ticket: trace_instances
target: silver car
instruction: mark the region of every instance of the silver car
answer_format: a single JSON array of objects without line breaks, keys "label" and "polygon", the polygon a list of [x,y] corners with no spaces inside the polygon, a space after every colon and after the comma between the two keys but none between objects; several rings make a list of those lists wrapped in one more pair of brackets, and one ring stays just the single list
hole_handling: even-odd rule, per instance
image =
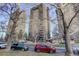
[{"label": "silver car", "polygon": [[6,48],[7,46],[8,45],[4,42],[0,42],[0,48]]}]

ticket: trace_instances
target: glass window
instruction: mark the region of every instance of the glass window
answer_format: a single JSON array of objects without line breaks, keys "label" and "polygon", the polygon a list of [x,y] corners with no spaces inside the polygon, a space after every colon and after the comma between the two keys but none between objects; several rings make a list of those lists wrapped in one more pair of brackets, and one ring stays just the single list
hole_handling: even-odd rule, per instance
[{"label": "glass window", "polygon": [[41,47],[46,48],[49,46],[43,45],[41,45]]},{"label": "glass window", "polygon": [[23,43],[19,43],[18,46],[23,47],[25,45]]}]

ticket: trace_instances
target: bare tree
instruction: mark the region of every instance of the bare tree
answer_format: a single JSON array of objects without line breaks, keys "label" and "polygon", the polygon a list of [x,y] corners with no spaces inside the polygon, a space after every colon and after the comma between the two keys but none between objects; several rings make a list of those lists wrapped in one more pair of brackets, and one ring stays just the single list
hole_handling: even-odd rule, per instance
[{"label": "bare tree", "polygon": [[[19,19],[19,17],[22,12],[23,11],[19,11],[18,5],[15,3],[6,3],[1,6],[0,7],[0,12],[1,14],[0,15],[3,15],[5,18],[4,14],[6,14],[8,16],[9,20],[12,20],[13,24],[12,29],[11,27],[11,32],[9,34],[8,36],[7,34],[8,38],[6,38],[11,40],[12,35],[14,35],[15,28],[17,27],[17,22]],[[2,12],[3,12],[3,13],[2,14]]]},{"label": "bare tree", "polygon": [[63,34],[63,39],[65,42],[66,54],[67,55],[73,55],[73,51],[71,47],[70,40],[68,35],[68,31],[70,26],[72,22],[79,12],[79,10],[77,10],[73,17],[70,19],[69,18],[70,21],[68,25],[67,24],[64,18],[64,13],[63,13],[61,8],[55,5],[49,4],[52,6],[56,8],[57,10],[57,14],[60,13],[61,18],[62,16],[63,29],[64,27]]}]

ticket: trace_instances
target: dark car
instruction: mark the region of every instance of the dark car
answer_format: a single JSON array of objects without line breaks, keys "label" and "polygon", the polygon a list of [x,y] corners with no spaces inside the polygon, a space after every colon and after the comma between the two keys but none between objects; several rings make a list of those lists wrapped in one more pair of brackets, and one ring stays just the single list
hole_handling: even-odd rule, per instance
[{"label": "dark car", "polygon": [[52,47],[54,48],[52,48],[46,45],[42,44],[36,44],[34,50],[37,52],[48,52],[53,53],[51,52],[55,53],[56,52],[56,48]]},{"label": "dark car", "polygon": [[11,50],[22,50],[27,51],[29,49],[27,45],[23,43],[15,43],[11,45]]}]

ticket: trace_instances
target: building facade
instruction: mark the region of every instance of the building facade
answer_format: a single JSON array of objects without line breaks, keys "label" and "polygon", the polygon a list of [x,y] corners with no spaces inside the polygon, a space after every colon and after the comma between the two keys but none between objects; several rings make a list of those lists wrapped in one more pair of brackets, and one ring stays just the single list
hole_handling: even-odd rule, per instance
[{"label": "building facade", "polygon": [[44,4],[41,4],[37,5],[37,6],[32,8],[31,11],[30,22],[30,26],[29,31],[30,29],[30,37],[33,41],[33,39],[37,39],[37,41],[41,41],[40,40],[44,41],[48,39],[49,33],[49,20],[48,7],[47,8]]}]

